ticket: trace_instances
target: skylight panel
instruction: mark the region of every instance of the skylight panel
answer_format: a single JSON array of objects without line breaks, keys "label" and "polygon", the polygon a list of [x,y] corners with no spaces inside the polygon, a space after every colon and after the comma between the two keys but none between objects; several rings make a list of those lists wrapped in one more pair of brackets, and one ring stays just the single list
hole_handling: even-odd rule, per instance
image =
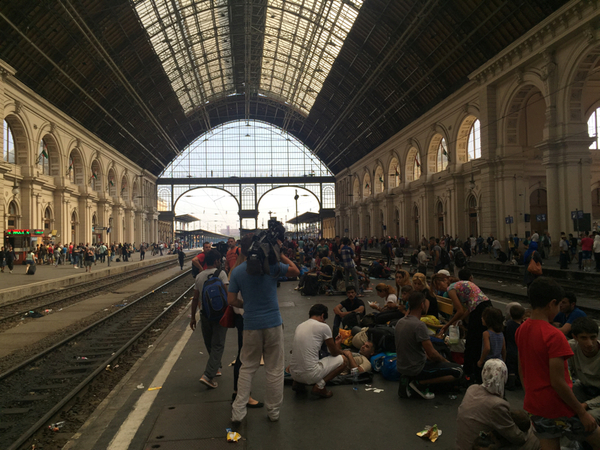
[{"label": "skylight panel", "polygon": [[227,0],[146,0],[135,5],[136,12],[149,37],[156,54],[159,58],[185,113],[189,114],[215,96],[226,95],[234,91],[233,81],[230,76],[233,71],[232,66],[228,6]]},{"label": "skylight panel", "polygon": [[[305,114],[309,113],[320,90],[355,20],[362,5],[362,0],[328,0],[268,0],[261,82],[259,90],[266,94],[272,93],[288,102]],[[275,78],[281,78],[282,73],[284,77],[280,83]],[[311,95],[306,94],[310,86]]]}]

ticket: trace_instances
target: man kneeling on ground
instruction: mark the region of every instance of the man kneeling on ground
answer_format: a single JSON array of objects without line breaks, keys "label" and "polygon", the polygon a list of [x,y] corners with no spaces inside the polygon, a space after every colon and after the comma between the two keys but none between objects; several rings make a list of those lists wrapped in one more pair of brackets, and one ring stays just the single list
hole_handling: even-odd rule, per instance
[{"label": "man kneeling on ground", "polygon": [[[325,388],[326,383],[343,372],[347,365],[347,358],[342,355],[341,345],[341,336],[337,336],[334,341],[330,327],[326,323],[328,316],[328,307],[322,304],[314,304],[309,311],[309,319],[296,327],[292,350],[292,358],[290,366],[290,372],[294,381],[292,387],[295,392],[302,392],[305,384],[315,384],[311,393],[324,398],[332,397],[333,393]],[[330,355],[319,359],[319,352],[322,347],[324,342]]]},{"label": "man kneeling on ground", "polygon": [[408,385],[401,380],[399,390],[399,395],[405,398],[410,389],[428,400],[435,398],[434,394],[427,391],[423,386],[434,384],[454,383],[462,377],[463,371],[460,365],[448,361],[435,350],[428,333],[427,327],[421,318],[425,297],[421,292],[415,291],[408,297],[409,311],[407,315],[399,320],[395,329],[395,336],[397,355],[397,370],[404,379],[409,381]]}]

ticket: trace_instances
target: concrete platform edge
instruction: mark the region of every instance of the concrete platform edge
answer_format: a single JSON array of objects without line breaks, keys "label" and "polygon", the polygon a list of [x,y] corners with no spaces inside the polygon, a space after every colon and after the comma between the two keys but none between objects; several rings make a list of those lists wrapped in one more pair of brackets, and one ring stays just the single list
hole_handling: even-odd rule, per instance
[{"label": "concrete platform edge", "polygon": [[[113,414],[107,412],[108,406],[115,407],[118,402],[119,408],[125,404],[133,392],[126,395],[121,395],[123,389],[131,379],[165,339],[167,339],[170,334],[184,315],[190,311],[191,299],[182,311],[165,330],[155,342],[153,346],[146,351],[117,385],[101,403],[88,419],[63,447],[62,450],[89,450],[93,449],[97,441],[107,428],[113,418]],[[105,413],[110,415],[101,422],[102,417]]]}]

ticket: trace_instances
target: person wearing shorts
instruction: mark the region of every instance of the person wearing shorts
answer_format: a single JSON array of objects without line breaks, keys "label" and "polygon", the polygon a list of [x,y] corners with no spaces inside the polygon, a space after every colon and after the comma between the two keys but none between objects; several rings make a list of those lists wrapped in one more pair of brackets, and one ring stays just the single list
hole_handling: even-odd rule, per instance
[{"label": "person wearing shorts", "polygon": [[[328,316],[328,307],[319,303],[312,306],[309,312],[309,319],[299,325],[295,330],[292,353],[292,359],[289,369],[294,381],[293,388],[295,392],[302,392],[305,384],[315,384],[311,393],[324,398],[332,397],[333,393],[325,388],[326,382],[332,379],[343,372],[347,365],[347,358],[342,356],[341,345],[341,338],[338,334],[334,341],[331,329],[326,323]],[[331,355],[320,358],[319,352],[324,342]]]},{"label": "person wearing shorts", "polygon": [[581,239],[582,259],[582,266],[584,271],[592,271],[592,251],[593,247],[594,239],[589,236],[589,232],[586,231],[583,238]]},{"label": "person wearing shorts", "polygon": [[92,249],[90,248],[84,250],[84,266],[86,270],[86,272],[90,272],[91,274],[91,268],[94,262],[94,254]]},{"label": "person wearing shorts", "polygon": [[408,298],[409,313],[397,322],[395,330],[395,338],[397,354],[397,369],[401,376],[408,380],[408,383],[400,383],[399,394],[404,397],[402,390],[410,389],[426,399],[432,399],[436,396],[425,389],[428,384],[450,384],[455,383],[463,376],[463,370],[461,366],[450,362],[437,352],[433,346],[425,323],[420,320],[424,306],[425,297],[420,291],[413,291]]}]

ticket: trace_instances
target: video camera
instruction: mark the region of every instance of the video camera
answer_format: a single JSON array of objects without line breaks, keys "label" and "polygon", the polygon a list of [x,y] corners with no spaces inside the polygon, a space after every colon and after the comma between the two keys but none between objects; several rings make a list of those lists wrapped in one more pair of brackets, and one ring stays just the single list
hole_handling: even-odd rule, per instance
[{"label": "video camera", "polygon": [[284,241],[285,229],[282,223],[273,218],[268,221],[268,229],[253,237],[253,241],[248,251],[247,264],[247,273],[253,276],[266,274],[270,273],[269,265],[274,264],[280,261],[280,247],[277,240]]}]

